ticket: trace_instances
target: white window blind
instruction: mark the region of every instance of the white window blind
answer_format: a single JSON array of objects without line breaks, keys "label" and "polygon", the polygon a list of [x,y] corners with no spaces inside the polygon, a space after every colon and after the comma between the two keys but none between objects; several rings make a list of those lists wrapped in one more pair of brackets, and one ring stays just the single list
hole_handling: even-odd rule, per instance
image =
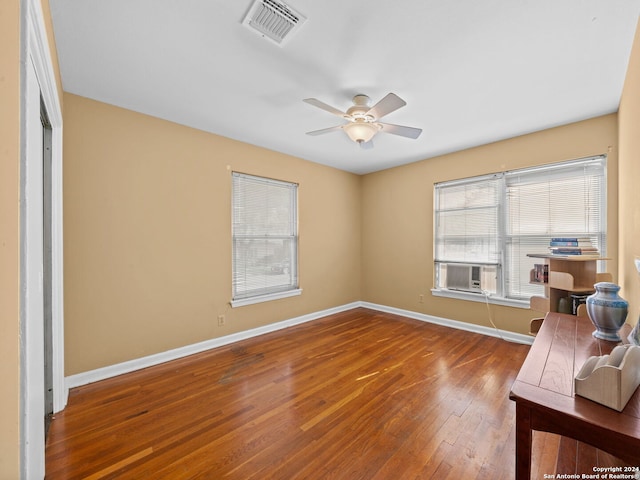
[{"label": "white window blind", "polygon": [[435,261],[440,262],[480,263],[495,264],[499,263],[500,249],[498,222],[500,203],[500,180],[492,176],[478,180],[455,182],[445,185],[441,184],[436,187],[435,212],[436,231],[435,248]]},{"label": "white window blind", "polygon": [[541,294],[540,287],[529,283],[529,272],[534,262],[526,253],[548,253],[549,242],[552,237],[570,237],[589,238],[594,246],[604,255],[606,247],[606,161],[604,157],[593,157],[576,161],[510,172],[505,175],[506,207],[505,265],[509,269],[505,278],[508,295],[518,298],[527,298],[535,294]]},{"label": "white window blind", "polygon": [[[529,284],[529,273],[535,261],[526,255],[532,253],[549,253],[549,243],[552,237],[588,237],[603,256],[606,250],[606,157],[598,156],[573,161],[436,184],[435,193],[434,258],[437,272],[447,263],[464,263],[496,266],[497,282],[496,294],[505,298],[527,299],[532,295],[541,293],[539,286]],[[444,288],[436,277],[436,288]]]},{"label": "white window blind", "polygon": [[297,226],[297,184],[243,174],[234,172],[232,176],[233,188],[232,211],[233,263],[233,301],[256,297],[260,297],[298,289],[297,250],[298,241]]}]

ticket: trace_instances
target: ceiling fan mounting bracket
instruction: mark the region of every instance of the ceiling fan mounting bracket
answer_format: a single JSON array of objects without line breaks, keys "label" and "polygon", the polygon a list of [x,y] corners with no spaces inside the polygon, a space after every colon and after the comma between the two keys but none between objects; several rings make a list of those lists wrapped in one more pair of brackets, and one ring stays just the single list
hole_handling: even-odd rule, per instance
[{"label": "ceiling fan mounting bracket", "polygon": [[353,97],[352,101],[353,101],[354,105],[361,106],[367,106],[370,99],[367,95],[362,94],[358,94]]}]

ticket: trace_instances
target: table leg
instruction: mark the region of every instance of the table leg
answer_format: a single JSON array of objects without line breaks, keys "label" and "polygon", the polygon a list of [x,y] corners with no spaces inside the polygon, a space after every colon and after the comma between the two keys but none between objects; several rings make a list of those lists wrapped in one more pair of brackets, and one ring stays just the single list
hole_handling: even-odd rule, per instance
[{"label": "table leg", "polygon": [[531,470],[532,438],[531,421],[531,409],[516,401],[516,476],[516,480],[530,480]]}]

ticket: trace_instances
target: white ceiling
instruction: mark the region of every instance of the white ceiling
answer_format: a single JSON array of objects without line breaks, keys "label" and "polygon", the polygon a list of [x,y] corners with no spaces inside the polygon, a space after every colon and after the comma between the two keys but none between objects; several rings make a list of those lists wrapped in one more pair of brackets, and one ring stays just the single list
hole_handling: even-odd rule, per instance
[{"label": "white ceiling", "polygon": [[[283,47],[273,44],[241,25],[254,0],[50,0],[64,91],[73,93],[351,172],[365,173],[617,111],[640,7],[640,0],[347,0],[288,0],[288,4],[308,19]],[[365,93],[374,103],[391,91],[407,101],[406,106],[388,115],[383,121],[424,129],[417,141],[381,132],[374,139],[375,149],[362,150],[341,131],[311,137],[304,133],[342,123],[341,119],[301,101],[311,96],[346,111],[354,94]]]}]

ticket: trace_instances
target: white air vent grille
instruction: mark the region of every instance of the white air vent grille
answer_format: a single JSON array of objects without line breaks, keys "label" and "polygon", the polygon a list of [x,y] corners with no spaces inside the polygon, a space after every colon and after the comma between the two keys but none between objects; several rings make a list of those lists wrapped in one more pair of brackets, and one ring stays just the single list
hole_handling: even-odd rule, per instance
[{"label": "white air vent grille", "polygon": [[243,21],[245,26],[273,42],[281,46],[293,35],[306,20],[306,18],[285,4],[274,0],[256,0],[253,4]]}]

